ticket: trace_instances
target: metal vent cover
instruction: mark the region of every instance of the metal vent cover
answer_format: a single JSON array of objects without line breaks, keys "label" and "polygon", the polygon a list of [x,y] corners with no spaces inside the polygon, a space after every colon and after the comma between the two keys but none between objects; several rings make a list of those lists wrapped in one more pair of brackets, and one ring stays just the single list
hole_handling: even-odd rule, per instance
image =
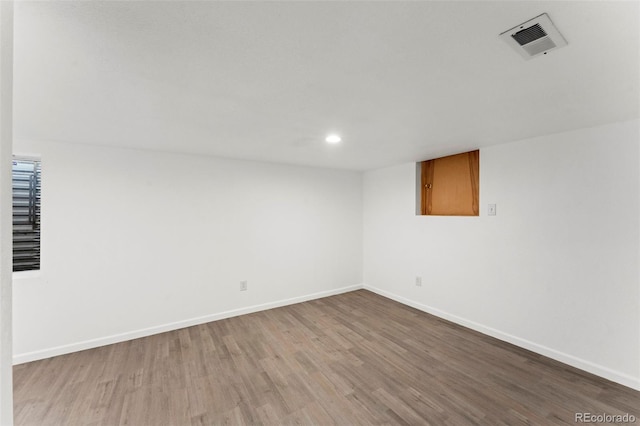
[{"label": "metal vent cover", "polygon": [[515,34],[512,34],[512,37],[522,46],[546,36],[548,35],[538,23],[526,28],[516,32]]},{"label": "metal vent cover", "polygon": [[500,34],[500,37],[515,50],[526,60],[545,54],[550,51],[568,44],[553,24],[547,14],[544,13],[532,19],[516,26]]}]

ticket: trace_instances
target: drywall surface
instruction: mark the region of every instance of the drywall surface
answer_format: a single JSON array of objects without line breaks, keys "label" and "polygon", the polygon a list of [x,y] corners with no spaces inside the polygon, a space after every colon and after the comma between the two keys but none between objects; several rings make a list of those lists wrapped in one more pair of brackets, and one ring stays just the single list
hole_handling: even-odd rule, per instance
[{"label": "drywall surface", "polygon": [[[531,139],[482,149],[480,155],[480,217],[415,216],[416,180],[414,163],[366,172],[364,178],[364,287],[414,306],[635,388],[640,388],[640,315],[639,244],[640,226],[639,124],[638,120]],[[497,216],[487,216],[488,204],[497,204]],[[415,286],[417,276],[422,277],[422,286]]]},{"label": "drywall surface", "polygon": [[13,121],[12,117],[13,103],[12,89],[13,83],[13,1],[0,2],[0,425],[9,426],[13,424],[13,390],[12,365],[12,239],[11,164]]},{"label": "drywall surface", "polygon": [[[16,141],[15,154],[38,155],[42,160],[42,271],[14,274],[14,362],[22,362],[86,348],[348,290],[362,284],[362,178],[361,173],[205,157],[50,142]],[[241,281],[247,281],[248,291],[239,291]]]}]

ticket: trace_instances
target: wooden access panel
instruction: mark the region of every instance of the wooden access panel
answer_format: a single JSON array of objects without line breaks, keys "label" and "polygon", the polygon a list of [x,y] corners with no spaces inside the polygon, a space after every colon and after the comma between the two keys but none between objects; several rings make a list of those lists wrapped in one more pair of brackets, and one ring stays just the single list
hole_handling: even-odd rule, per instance
[{"label": "wooden access panel", "polygon": [[421,171],[421,215],[442,215],[479,216],[479,150],[435,159],[422,162]]}]

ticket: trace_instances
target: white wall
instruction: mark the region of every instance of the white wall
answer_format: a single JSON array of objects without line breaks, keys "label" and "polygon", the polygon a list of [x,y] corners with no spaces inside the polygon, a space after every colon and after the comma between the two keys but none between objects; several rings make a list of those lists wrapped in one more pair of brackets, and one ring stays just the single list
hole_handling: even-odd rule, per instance
[{"label": "white wall", "polygon": [[[480,217],[415,217],[415,163],[366,172],[364,176],[364,282],[366,287],[403,302],[630,386],[640,389],[640,228],[639,121],[623,123],[563,133],[482,149],[480,155]],[[486,216],[488,203],[497,203],[497,216]],[[415,286],[415,276],[423,276],[423,287]]]},{"label": "white wall", "polygon": [[[362,245],[362,177],[360,173],[146,151],[93,147],[62,143],[17,141],[14,153],[42,156],[42,271],[14,274],[14,361],[22,362],[260,309],[343,291],[361,285]],[[239,292],[239,281],[248,280],[248,292]]]},{"label": "white wall", "polygon": [[0,2],[0,425],[9,426],[13,424],[13,402],[12,393],[13,389],[12,372],[12,220],[11,185],[11,163],[13,122],[12,118],[13,102],[12,90],[13,86],[13,1],[8,1]]}]

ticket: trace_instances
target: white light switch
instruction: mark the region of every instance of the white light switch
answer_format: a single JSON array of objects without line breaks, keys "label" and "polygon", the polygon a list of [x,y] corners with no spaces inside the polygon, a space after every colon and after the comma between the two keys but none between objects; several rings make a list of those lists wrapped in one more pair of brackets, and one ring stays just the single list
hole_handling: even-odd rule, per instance
[{"label": "white light switch", "polygon": [[488,207],[488,215],[493,216],[497,215],[496,214],[496,204],[489,204]]}]

